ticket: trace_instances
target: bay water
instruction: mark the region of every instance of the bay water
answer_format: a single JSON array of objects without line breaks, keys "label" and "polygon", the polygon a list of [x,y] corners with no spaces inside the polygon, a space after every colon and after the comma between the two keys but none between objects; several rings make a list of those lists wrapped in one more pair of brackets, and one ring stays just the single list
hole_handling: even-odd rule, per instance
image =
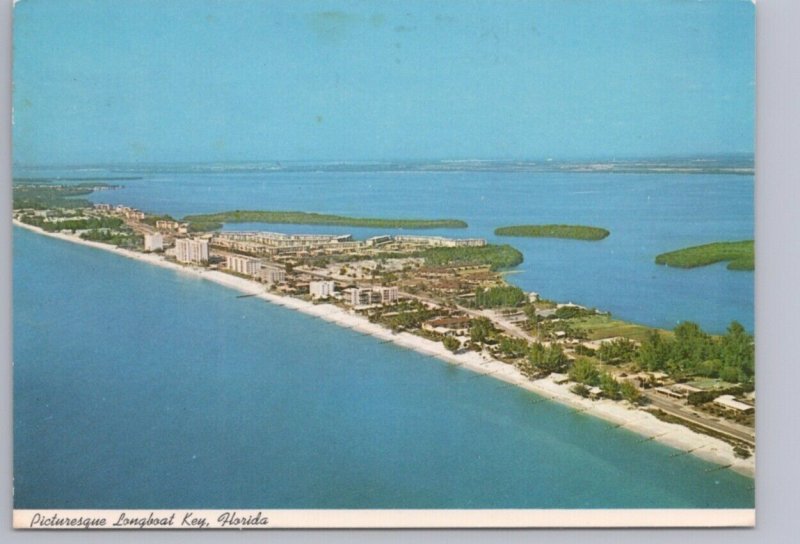
[{"label": "bay water", "polygon": [[506,384],[254,298],[235,298],[238,293],[198,278],[14,228],[14,503],[17,508],[708,508],[754,506],[753,480],[658,444]]}]

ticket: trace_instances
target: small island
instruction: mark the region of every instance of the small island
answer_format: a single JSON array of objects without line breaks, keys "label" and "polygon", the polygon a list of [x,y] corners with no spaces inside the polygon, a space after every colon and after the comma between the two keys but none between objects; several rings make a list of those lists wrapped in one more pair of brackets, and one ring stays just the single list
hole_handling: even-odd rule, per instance
[{"label": "small island", "polygon": [[183,218],[188,223],[191,231],[206,231],[220,229],[223,223],[255,223],[288,224],[319,225],[401,229],[465,228],[469,225],[465,221],[450,219],[398,219],[376,218],[360,218],[326,214],[292,211],[239,210],[208,214],[190,215]]},{"label": "small island", "polygon": [[594,241],[601,240],[609,236],[610,232],[605,229],[597,227],[574,225],[557,225],[550,224],[546,225],[525,225],[502,227],[496,229],[494,233],[499,236],[533,237],[562,238]]},{"label": "small island", "polygon": [[721,262],[728,262],[727,269],[749,271],[754,270],[754,240],[726,242],[719,242],[690,247],[658,255],[655,259],[656,264],[682,268],[693,268],[705,266]]}]

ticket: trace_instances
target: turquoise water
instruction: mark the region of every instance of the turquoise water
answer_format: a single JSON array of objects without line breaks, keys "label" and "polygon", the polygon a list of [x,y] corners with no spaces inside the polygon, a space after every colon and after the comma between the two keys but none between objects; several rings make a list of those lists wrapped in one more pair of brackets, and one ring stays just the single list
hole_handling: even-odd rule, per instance
[{"label": "turquoise water", "polygon": [[[14,499],[16,508],[603,508],[753,507],[754,497],[752,480],[672,450],[531,394],[354,332],[253,298],[237,299],[236,293],[210,282],[14,228]],[[134,188],[107,195],[151,210],[178,212],[176,201],[153,210]],[[279,202],[281,208],[300,207],[300,202]],[[532,257],[526,270],[538,270]]]},{"label": "turquoise water", "polygon": [[[124,181],[124,189],[93,194],[94,202],[124,203],[155,213],[168,213],[176,216],[236,209],[302,210],[366,217],[433,218],[457,218],[469,222],[469,229],[418,231],[422,233],[487,238],[492,241],[512,244],[523,252],[525,261],[508,279],[522,288],[559,301],[570,301],[612,312],[617,317],[656,327],[673,328],[679,321],[694,321],[710,332],[722,333],[733,319],[754,331],[754,273],[726,271],[724,264],[691,270],[675,269],[654,265],[654,257],[663,252],[708,242],[753,239],[753,176],[709,174],[634,174],[515,171],[388,172],[364,171],[343,172],[315,171],[193,172],[177,169],[173,171],[120,171],[115,174],[140,174],[144,179]],[[594,225],[609,229],[612,235],[600,242],[494,237],[493,230],[499,226],[530,223],[561,223]],[[322,232],[351,233],[359,238],[387,232],[382,229],[288,225],[229,225],[234,229],[256,228],[286,232]]]}]

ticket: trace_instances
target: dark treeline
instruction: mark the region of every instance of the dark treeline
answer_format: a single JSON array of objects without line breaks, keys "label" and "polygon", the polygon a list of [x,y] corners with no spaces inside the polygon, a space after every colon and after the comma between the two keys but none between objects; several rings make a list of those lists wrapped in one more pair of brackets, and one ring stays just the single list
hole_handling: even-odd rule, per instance
[{"label": "dark treeline", "polygon": [[517,287],[511,286],[496,286],[488,289],[478,288],[475,294],[475,306],[482,308],[515,307],[525,301],[526,297],[524,292]]},{"label": "dark treeline", "polygon": [[752,383],[754,378],[755,362],[755,348],[752,336],[747,333],[740,323],[733,321],[722,337],[714,337],[706,333],[695,323],[685,322],[675,327],[673,338],[667,338],[655,331],[650,331],[638,351],[638,361],[642,368],[652,371],[658,370],[667,372],[675,378],[696,375],[717,378],[733,383]]},{"label": "dark treeline", "polygon": [[123,223],[122,219],[110,217],[95,218],[80,218],[57,221],[47,221],[43,218],[38,216],[26,215],[21,218],[22,222],[39,227],[48,232],[55,232],[63,230],[83,230],[88,229],[119,228]]}]

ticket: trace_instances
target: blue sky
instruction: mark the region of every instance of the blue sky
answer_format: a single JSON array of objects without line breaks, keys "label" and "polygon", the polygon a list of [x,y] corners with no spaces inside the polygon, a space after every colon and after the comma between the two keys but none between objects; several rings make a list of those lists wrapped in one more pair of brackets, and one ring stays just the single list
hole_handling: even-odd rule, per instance
[{"label": "blue sky", "polygon": [[345,2],[242,0],[23,0],[16,5],[14,27],[14,160],[18,165],[287,160],[504,159],[591,159],[752,153],[754,122],[754,6],[747,0],[577,0]]}]

